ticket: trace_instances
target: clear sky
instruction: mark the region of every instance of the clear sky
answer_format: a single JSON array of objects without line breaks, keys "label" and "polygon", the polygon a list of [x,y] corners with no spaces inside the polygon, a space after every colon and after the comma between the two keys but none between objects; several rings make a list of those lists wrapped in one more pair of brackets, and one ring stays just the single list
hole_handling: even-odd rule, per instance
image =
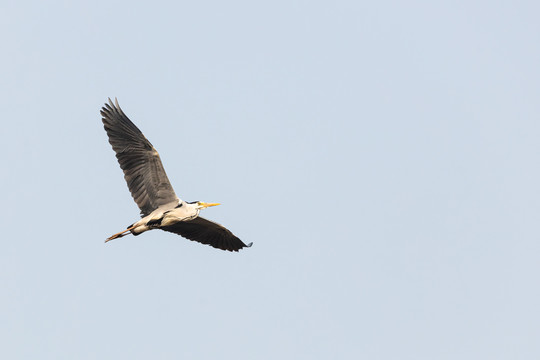
[{"label": "clear sky", "polygon": [[[146,1],[3,1],[0,13],[1,58],[0,104],[4,155],[1,169],[0,358],[10,359],[540,359],[539,219],[540,215],[540,33],[538,1]],[[253,247],[237,253],[224,252],[158,230],[104,244],[105,238],[137,220],[139,212],[129,193],[101,123],[99,110],[108,97],[117,97],[122,107],[158,150],[177,194],[187,201],[219,202],[224,205],[203,211],[205,217],[220,222]]]}]

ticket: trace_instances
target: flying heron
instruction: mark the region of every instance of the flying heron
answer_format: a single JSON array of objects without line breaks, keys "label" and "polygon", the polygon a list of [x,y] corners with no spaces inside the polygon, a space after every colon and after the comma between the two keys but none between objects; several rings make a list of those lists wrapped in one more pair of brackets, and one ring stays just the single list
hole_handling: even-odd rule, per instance
[{"label": "flying heron", "polygon": [[129,189],[134,200],[140,209],[142,219],[127,227],[127,229],[110,236],[105,242],[122,237],[129,234],[138,235],[148,230],[159,229],[178,234],[185,238],[223,250],[236,251],[245,247],[250,247],[252,243],[247,245],[222,225],[213,222],[199,216],[200,210],[221,204],[215,203],[206,203],[201,201],[189,202],[184,201],[177,197],[169,181],[157,151],[136,126],[129,120],[120,107],[116,98],[114,105],[110,98],[101,111],[102,120],[110,142],[122,169]]}]

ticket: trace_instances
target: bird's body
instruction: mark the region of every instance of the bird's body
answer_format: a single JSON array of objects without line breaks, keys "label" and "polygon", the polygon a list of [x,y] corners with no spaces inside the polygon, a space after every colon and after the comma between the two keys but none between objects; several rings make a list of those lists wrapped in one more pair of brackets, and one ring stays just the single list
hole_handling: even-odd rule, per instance
[{"label": "bird's body", "polygon": [[131,234],[138,235],[145,231],[163,226],[168,226],[180,221],[188,221],[193,219],[199,215],[200,210],[196,209],[180,200],[179,202],[172,203],[161,206],[129,227],[132,227]]},{"label": "bird's body", "polygon": [[129,189],[134,199],[141,211],[142,218],[123,231],[109,237],[105,242],[130,234],[137,235],[152,229],[160,229],[178,234],[188,239],[200,242],[223,250],[236,251],[251,244],[247,245],[221,225],[199,217],[200,211],[205,208],[218,205],[214,203],[194,202],[186,202],[177,197],[168,179],[160,159],[159,154],[138,128],[127,118],[116,101],[114,105],[110,99],[101,110],[103,124],[122,170]]}]

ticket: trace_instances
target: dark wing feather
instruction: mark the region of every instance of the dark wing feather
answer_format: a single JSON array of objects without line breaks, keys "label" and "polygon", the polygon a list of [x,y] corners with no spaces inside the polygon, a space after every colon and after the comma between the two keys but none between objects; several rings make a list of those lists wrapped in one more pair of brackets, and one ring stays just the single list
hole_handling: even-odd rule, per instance
[{"label": "dark wing feather", "polygon": [[245,247],[250,247],[252,243],[246,245],[230,231],[221,225],[200,217],[195,218],[195,219],[187,221],[181,221],[172,225],[160,227],[161,229],[170,232],[180,235],[188,239],[212,246],[219,249],[231,251],[237,251]]},{"label": "dark wing feather", "polygon": [[103,124],[119,163],[132,196],[140,209],[142,216],[146,216],[160,206],[179,200],[174,191],[168,179],[157,151],[141,132],[122,111],[116,99],[115,104],[109,98],[109,103],[104,106],[101,111]]}]

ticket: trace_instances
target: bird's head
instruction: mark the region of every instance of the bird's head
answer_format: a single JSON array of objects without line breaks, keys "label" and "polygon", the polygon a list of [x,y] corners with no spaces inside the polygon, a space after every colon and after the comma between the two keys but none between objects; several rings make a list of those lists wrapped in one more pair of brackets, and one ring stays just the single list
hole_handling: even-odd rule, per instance
[{"label": "bird's head", "polygon": [[211,207],[216,206],[221,204],[219,203],[207,203],[200,201],[194,201],[196,202],[191,202],[188,204],[193,204],[196,209],[199,210],[204,209],[208,207]]}]

